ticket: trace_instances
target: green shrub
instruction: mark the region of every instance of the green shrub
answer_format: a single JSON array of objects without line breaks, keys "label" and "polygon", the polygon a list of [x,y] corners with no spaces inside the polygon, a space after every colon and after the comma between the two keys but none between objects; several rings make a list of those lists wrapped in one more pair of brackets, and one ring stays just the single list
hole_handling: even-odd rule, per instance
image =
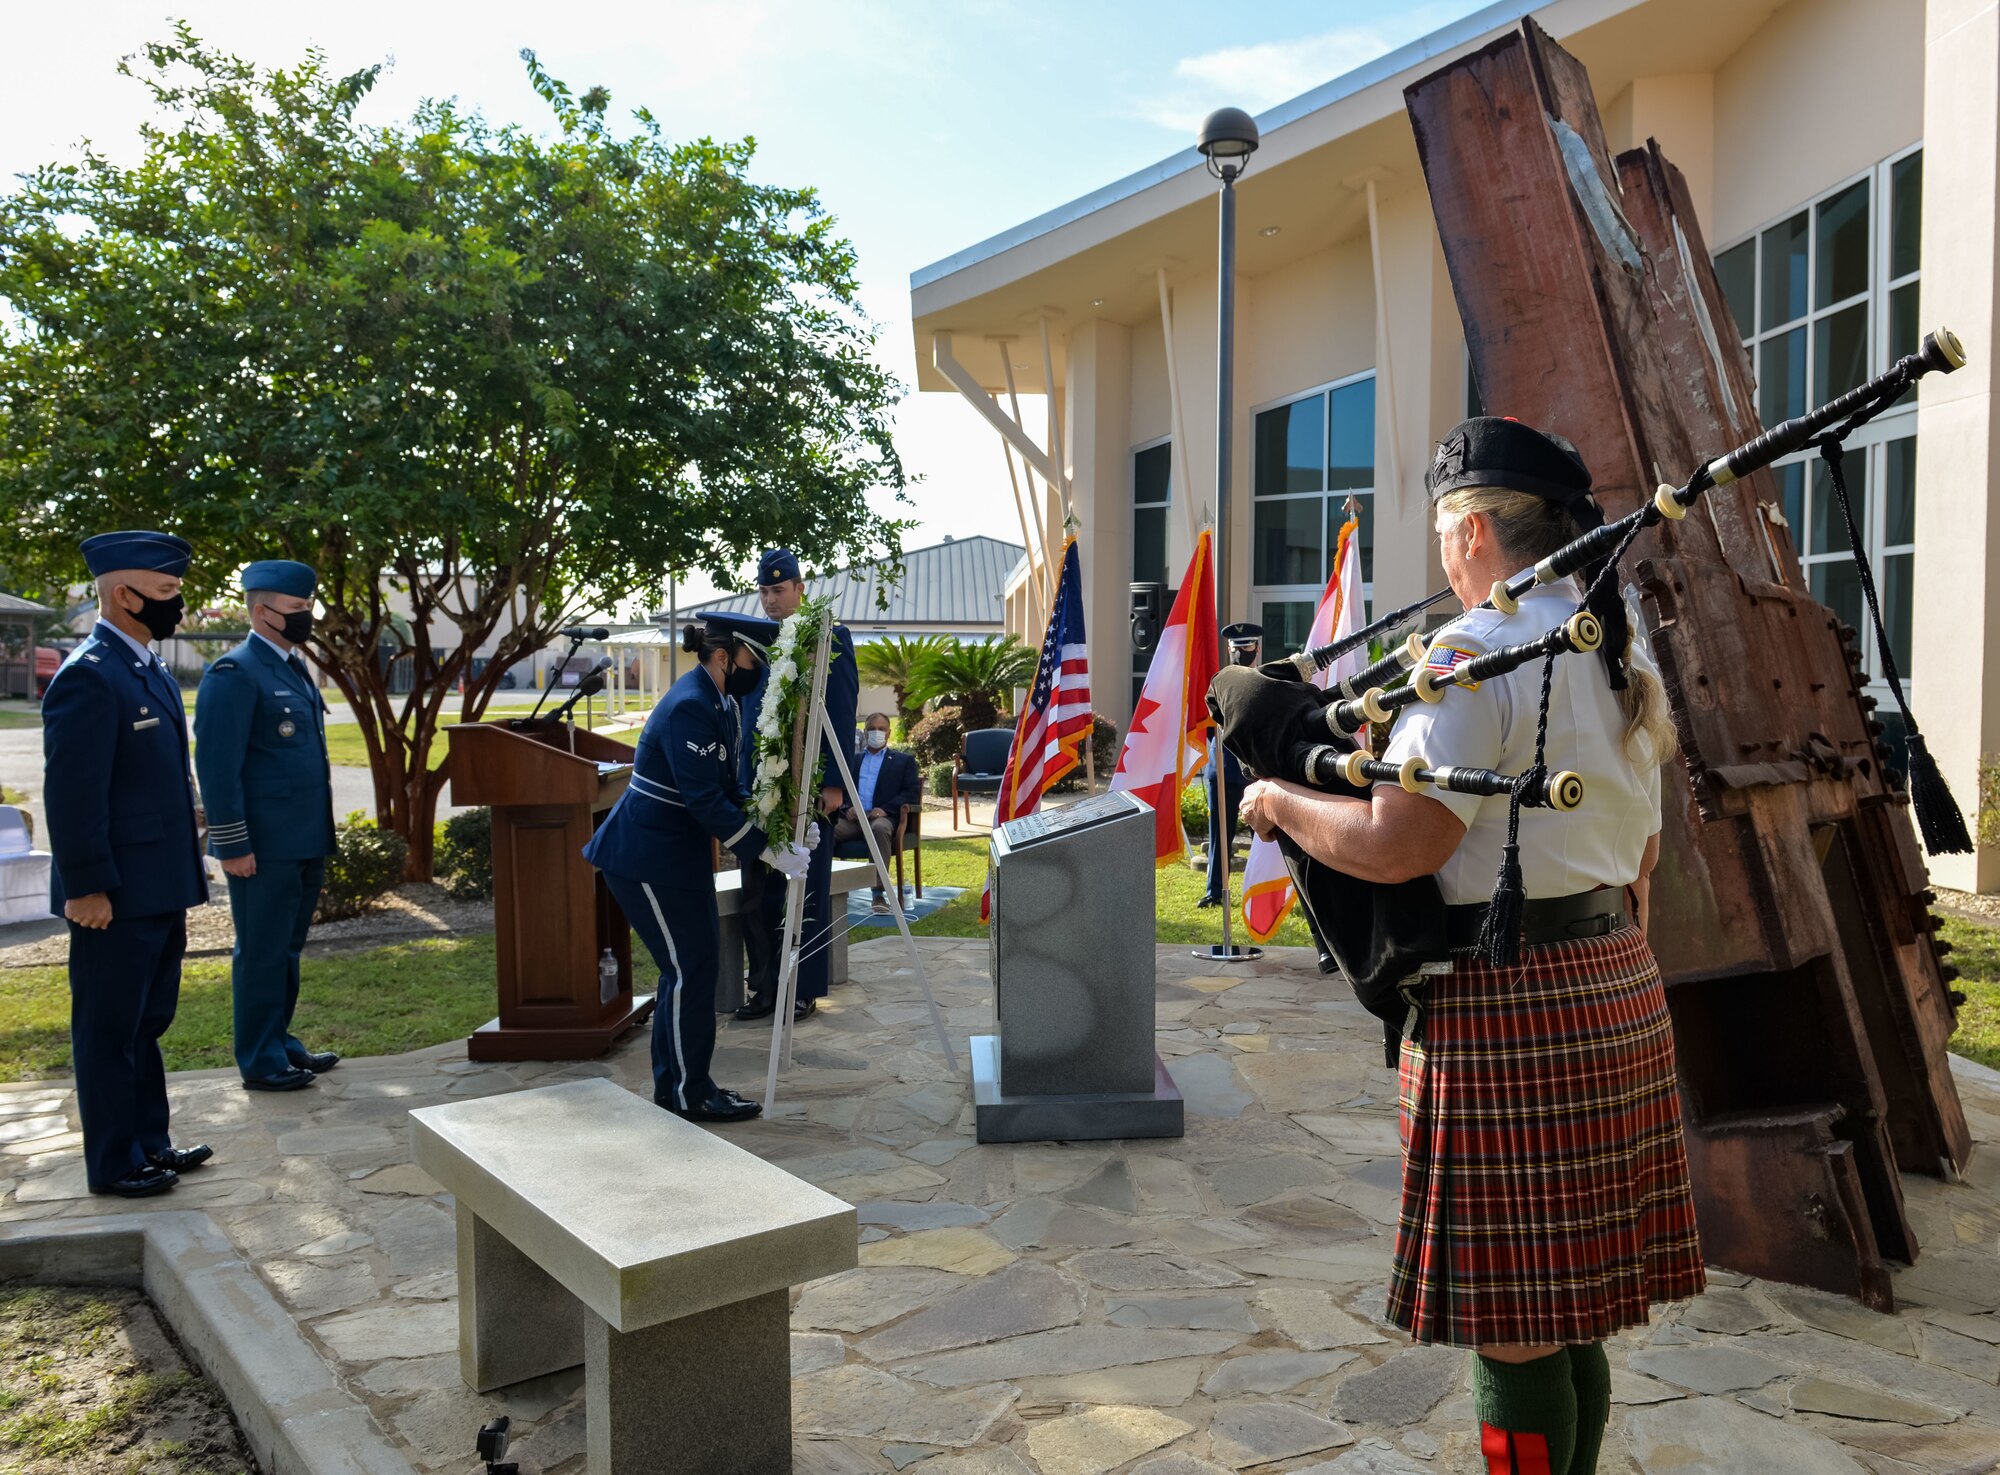
[{"label": "green shrub", "polygon": [[[1091,744],[1091,755],[1094,760],[1096,778],[1100,785],[1107,784],[1116,767],[1120,754],[1120,738],[1116,726],[1101,714],[1093,713],[1093,726]],[[1081,791],[1088,769],[1081,761],[1078,767],[1052,787],[1052,792],[1063,793]]]},{"label": "green shrub", "polygon": [[490,810],[480,807],[465,810],[446,821],[440,828],[440,837],[434,853],[434,873],[448,894],[457,900],[476,900],[490,897],[493,892],[493,868]]},{"label": "green shrub", "polygon": [[360,810],[352,812],[336,828],[336,853],[328,858],[316,920],[326,922],[360,915],[403,880],[408,842],[392,831],[383,831]]},{"label": "green shrub", "polygon": [[920,766],[927,770],[940,763],[949,764],[956,759],[962,748],[965,728],[961,708],[945,705],[928,712],[910,729],[909,740],[910,748]]},{"label": "green shrub", "polygon": [[1185,833],[1199,840],[1206,840],[1209,816],[1208,791],[1205,776],[1189,784],[1180,795],[1179,806],[1182,825]]},{"label": "green shrub", "polygon": [[947,798],[951,797],[954,768],[954,764],[948,762],[932,764],[926,771],[928,793],[934,797]]}]

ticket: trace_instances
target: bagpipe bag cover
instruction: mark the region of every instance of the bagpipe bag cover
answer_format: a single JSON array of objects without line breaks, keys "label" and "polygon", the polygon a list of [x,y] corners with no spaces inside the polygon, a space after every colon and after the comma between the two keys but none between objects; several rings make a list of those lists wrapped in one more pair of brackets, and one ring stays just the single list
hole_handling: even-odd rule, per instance
[{"label": "bagpipe bag cover", "polygon": [[[1280,849],[1321,957],[1322,972],[1337,968],[1352,983],[1359,1001],[1386,1024],[1401,1028],[1411,1007],[1398,986],[1425,964],[1447,960],[1442,894],[1434,875],[1393,884],[1365,881],[1315,859],[1280,831]],[[1207,701],[1225,747],[1255,776],[1293,781],[1327,793],[1367,799],[1369,791],[1338,778],[1313,783],[1307,762],[1313,749],[1333,743],[1323,720],[1325,694],[1311,684],[1271,677],[1249,667],[1225,667],[1213,679]]]}]

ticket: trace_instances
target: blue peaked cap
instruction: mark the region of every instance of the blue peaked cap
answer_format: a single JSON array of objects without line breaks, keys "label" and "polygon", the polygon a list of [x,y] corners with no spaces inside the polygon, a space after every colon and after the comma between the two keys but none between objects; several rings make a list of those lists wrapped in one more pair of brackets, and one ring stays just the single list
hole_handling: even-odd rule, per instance
[{"label": "blue peaked cap", "polygon": [[802,578],[799,563],[794,553],[789,549],[780,548],[767,551],[761,556],[758,567],[757,581],[760,586],[781,583]]},{"label": "blue peaked cap", "polygon": [[768,648],[776,639],[780,630],[779,622],[758,616],[727,612],[712,612],[702,611],[695,616],[713,635],[726,635],[748,642],[760,657],[768,660]]},{"label": "blue peaked cap", "polygon": [[92,577],[129,569],[152,571],[178,577],[184,575],[192,556],[192,545],[177,536],[150,530],[124,530],[98,534],[84,540],[80,547]]},{"label": "blue peaked cap", "polygon": [[249,564],[242,573],[241,586],[245,592],[263,591],[305,598],[311,598],[316,590],[317,574],[308,564],[290,560],[264,560]]}]

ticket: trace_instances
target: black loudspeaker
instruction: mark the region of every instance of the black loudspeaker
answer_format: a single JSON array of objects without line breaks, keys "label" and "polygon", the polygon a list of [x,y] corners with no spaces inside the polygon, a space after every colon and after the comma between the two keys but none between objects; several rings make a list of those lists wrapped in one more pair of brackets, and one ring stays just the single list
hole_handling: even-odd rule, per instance
[{"label": "black loudspeaker", "polygon": [[1131,639],[1136,654],[1149,654],[1158,642],[1164,615],[1166,586],[1157,582],[1135,582],[1130,583],[1130,605]]}]

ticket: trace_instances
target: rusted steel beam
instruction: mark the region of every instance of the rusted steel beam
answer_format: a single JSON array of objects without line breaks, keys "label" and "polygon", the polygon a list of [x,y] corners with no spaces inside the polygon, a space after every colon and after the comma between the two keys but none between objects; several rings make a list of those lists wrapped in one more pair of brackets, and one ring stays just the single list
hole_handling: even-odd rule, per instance
[{"label": "rusted steel beam", "polygon": [[[1896,1168],[1951,1175],[1966,1158],[1970,1142],[1943,1052],[1952,1024],[1945,979],[1922,918],[1923,872],[1904,796],[1888,787],[1850,636],[1810,595],[1768,471],[1706,494],[1690,517],[1644,534],[1625,565],[1667,686],[1683,751],[1666,782],[1664,857],[1654,885],[1654,939],[1670,988],[1696,1155],[1697,1191],[1712,1258],[1778,1275],[1791,1254],[1798,1278],[1887,1303],[1881,1259],[1914,1256]],[[1679,174],[1654,144],[1611,159],[1584,68],[1531,22],[1409,87],[1405,97],[1481,395],[1489,408],[1568,435],[1591,467],[1606,514],[1616,517],[1758,430],[1751,370]],[[1729,1197],[1761,1171],[1804,1194],[1792,1212],[1736,1213]],[[1851,1221],[1820,1226],[1810,1255],[1800,1246],[1806,1213]],[[1827,1235],[1851,1264],[1827,1269]]]}]

